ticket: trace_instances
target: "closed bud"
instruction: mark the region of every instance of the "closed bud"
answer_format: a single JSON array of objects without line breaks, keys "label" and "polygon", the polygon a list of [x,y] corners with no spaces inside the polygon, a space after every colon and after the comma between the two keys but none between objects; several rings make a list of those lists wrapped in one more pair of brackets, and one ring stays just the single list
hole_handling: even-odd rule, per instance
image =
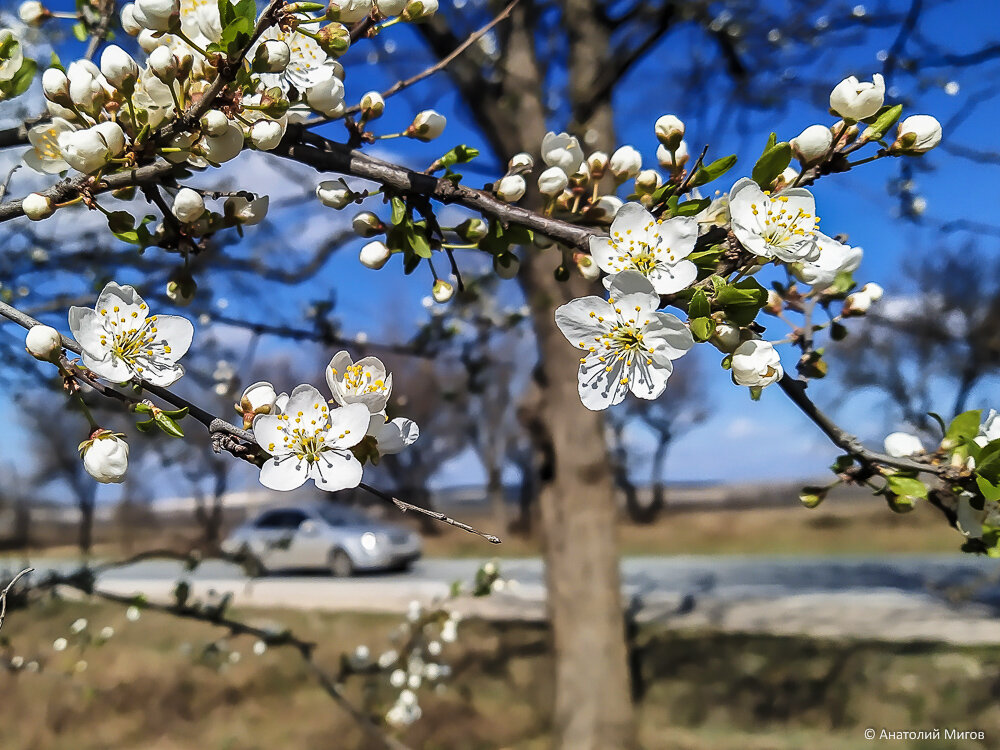
[{"label": "closed bud", "polygon": [[365,121],[369,121],[379,118],[383,114],[385,107],[385,103],[383,98],[379,92],[375,91],[371,91],[362,96],[359,106],[362,116]]},{"label": "closed bud", "polygon": [[256,415],[267,415],[274,412],[277,395],[272,384],[265,381],[260,381],[247,387],[242,394],[239,402],[235,404],[236,410],[243,418],[244,429],[250,429]]},{"label": "closed bud", "polygon": [[287,67],[290,60],[290,50],[286,42],[276,39],[269,39],[260,43],[254,56],[253,67],[256,72],[267,73],[282,73]]},{"label": "closed bud", "polygon": [[816,124],[808,127],[789,142],[797,159],[804,165],[810,165],[824,158],[830,151],[833,144],[833,134],[828,127]]},{"label": "closed bud", "polygon": [[124,50],[116,45],[109,45],[104,50],[101,56],[100,65],[101,72],[110,84],[127,95],[133,91],[139,75],[139,67],[133,58]]},{"label": "closed bud", "polygon": [[794,182],[799,177],[799,172],[789,166],[776,178],[772,182],[770,186],[771,191],[775,193],[785,189]]},{"label": "closed bud", "polygon": [[534,160],[532,156],[525,152],[521,152],[512,157],[508,163],[508,175],[517,175],[529,172],[534,168]]},{"label": "closed bud", "polygon": [[629,145],[625,145],[617,149],[612,155],[609,162],[609,167],[616,180],[619,184],[636,177],[640,173],[642,165],[642,156],[636,149]]},{"label": "closed bud", "polygon": [[349,48],[351,43],[350,32],[343,24],[334,22],[326,25],[318,31],[316,41],[327,55],[336,58],[344,54]]},{"label": "closed bud", "polygon": [[685,133],[685,125],[680,119],[673,115],[668,114],[658,118],[654,126],[656,137],[665,148],[669,150],[675,150],[679,147]]},{"label": "closed bud", "polygon": [[182,223],[190,223],[199,219],[205,213],[205,205],[204,200],[201,194],[194,190],[189,188],[181,188],[176,195],[171,209],[174,216]]},{"label": "closed bud", "polygon": [[560,194],[569,185],[569,179],[564,171],[558,167],[550,167],[543,172],[538,178],[538,187],[540,192],[545,195],[551,197]]},{"label": "closed bud", "polygon": [[883,297],[884,291],[881,286],[872,282],[868,282],[861,290],[870,297],[873,302],[879,300]]},{"label": "closed bud", "polygon": [[19,5],[18,10],[18,16],[21,21],[27,25],[32,26],[38,26],[53,15],[37,0],[27,0]]},{"label": "closed bud", "polygon": [[281,123],[270,119],[261,119],[254,122],[251,126],[248,133],[248,138],[255,148],[264,151],[268,151],[274,149],[280,142],[284,134],[284,129]]},{"label": "closed bud", "polygon": [[167,297],[175,304],[182,307],[189,305],[194,300],[197,290],[197,283],[188,273],[183,272],[175,278],[168,281],[165,292]]},{"label": "closed bud", "polygon": [[227,199],[224,204],[225,216],[235,223],[246,226],[256,225],[266,217],[269,205],[269,197],[265,195],[251,200],[241,196],[233,196]]},{"label": "closed bud", "polygon": [[181,80],[187,79],[191,73],[194,65],[194,57],[191,51],[184,46],[174,51],[174,56],[177,62],[177,78]]},{"label": "closed bud", "polygon": [[496,193],[498,198],[505,202],[511,203],[520,200],[524,195],[526,191],[526,184],[524,178],[519,175],[507,175],[500,180],[496,186]]},{"label": "closed bud", "polygon": [[364,19],[371,14],[374,8],[374,0],[330,0],[326,10],[326,19],[347,24],[353,24]]},{"label": "closed bud", "polygon": [[385,226],[378,216],[369,211],[365,211],[356,215],[352,222],[352,226],[356,234],[362,237],[367,238],[377,236],[385,231]]},{"label": "closed bud", "polygon": [[689,154],[686,142],[682,141],[672,150],[661,144],[657,150],[657,158],[661,166],[671,170],[671,172],[678,172],[682,169],[689,159]]},{"label": "closed bud", "polygon": [[104,429],[98,429],[92,434],[90,439],[81,444],[80,451],[85,470],[97,481],[101,483],[121,483],[126,476],[128,465],[129,446],[121,436]]},{"label": "closed bud", "polygon": [[480,218],[470,218],[458,225],[455,231],[465,242],[474,243],[484,238],[488,232],[488,224]]},{"label": "closed bud", "polygon": [[834,88],[830,96],[830,106],[831,110],[847,120],[858,121],[875,115],[883,105],[885,90],[883,75],[874,74],[872,82],[860,82],[854,75],[845,79]]},{"label": "closed bud", "polygon": [[366,244],[361,250],[359,254],[359,259],[362,265],[374,270],[379,270],[384,266],[391,256],[391,251],[382,241],[373,241]]},{"label": "closed bud", "polygon": [[403,12],[407,4],[407,0],[375,0],[375,4],[378,11],[381,16],[386,18],[396,16]]},{"label": "closed bud", "polygon": [[156,31],[165,31],[169,32],[178,30],[180,26],[180,0],[136,0],[132,13],[134,20],[145,29]]},{"label": "closed bud", "polygon": [[732,353],[739,347],[741,338],[740,329],[729,324],[723,323],[718,323],[709,341],[723,353]]},{"label": "closed bud", "polygon": [[432,295],[435,301],[439,303],[446,303],[454,296],[454,286],[450,283],[441,279],[436,279],[432,288]]},{"label": "closed bud", "polygon": [[341,209],[354,202],[357,196],[342,179],[322,181],[316,188],[316,196],[324,205],[336,209]]},{"label": "closed bud", "polygon": [[438,9],[438,0],[411,0],[406,5],[401,15],[404,21],[411,22],[417,22],[425,20],[435,14]]},{"label": "closed bud", "polygon": [[211,137],[216,137],[224,135],[228,130],[230,125],[228,117],[219,110],[208,110],[202,117],[200,121],[200,127],[203,133]]},{"label": "closed bud", "polygon": [[596,281],[600,276],[600,269],[591,256],[587,254],[578,252],[574,254],[574,260],[578,270],[582,277],[590,281]]},{"label": "closed bud", "polygon": [[912,155],[922,154],[936,147],[942,139],[942,127],[937,119],[928,115],[913,115],[905,119],[899,124],[897,138],[890,148],[890,152]]},{"label": "closed bud", "polygon": [[22,200],[22,209],[27,217],[33,221],[39,221],[53,215],[54,209],[51,199],[38,193],[31,193]]},{"label": "closed bud", "polygon": [[640,196],[649,195],[656,191],[663,182],[660,176],[655,170],[649,169],[638,173],[635,178],[635,192]]},{"label": "closed bud", "polygon": [[169,85],[178,78],[178,62],[169,46],[160,46],[155,49],[149,54],[148,61],[149,68],[156,77],[164,83]]},{"label": "closed bud", "polygon": [[43,73],[42,80],[42,87],[45,98],[50,101],[60,105],[68,107],[72,104],[70,96],[69,84],[69,80],[66,73],[56,68],[49,68]]},{"label": "closed bud", "polygon": [[135,6],[133,3],[128,3],[122,9],[120,16],[121,25],[126,34],[135,37],[145,29],[136,19],[134,14]]},{"label": "closed bud", "polygon": [[55,329],[46,325],[34,325],[27,331],[25,342],[25,347],[30,354],[37,359],[44,361],[56,361],[62,350],[62,341],[59,332]]},{"label": "closed bud", "polygon": [[602,151],[596,151],[587,158],[586,163],[589,169],[591,178],[595,180],[599,180],[604,176],[609,164],[609,157],[607,153]]},{"label": "closed bud", "polygon": [[773,315],[779,315],[784,309],[784,300],[780,294],[773,290],[768,290],[767,297],[767,301],[763,309],[764,311]]},{"label": "closed bud", "polygon": [[883,288],[877,284],[870,283],[865,285],[862,289],[848,296],[845,301],[842,311],[842,315],[846,317],[852,316],[863,315],[869,310],[872,304],[880,299],[883,295]]},{"label": "closed bud", "polygon": [[499,277],[503,279],[512,279],[517,275],[520,263],[519,259],[512,253],[504,251],[493,255],[493,266],[494,270]]},{"label": "closed bud", "polygon": [[306,91],[306,101],[310,108],[329,117],[336,116],[339,110],[343,110],[345,89],[342,80],[336,76],[330,76],[329,78],[313,86]]},{"label": "closed bud", "polygon": [[430,141],[440,136],[444,131],[446,124],[446,118],[433,110],[426,110],[417,114],[412,123],[406,130],[406,135],[423,141]]}]

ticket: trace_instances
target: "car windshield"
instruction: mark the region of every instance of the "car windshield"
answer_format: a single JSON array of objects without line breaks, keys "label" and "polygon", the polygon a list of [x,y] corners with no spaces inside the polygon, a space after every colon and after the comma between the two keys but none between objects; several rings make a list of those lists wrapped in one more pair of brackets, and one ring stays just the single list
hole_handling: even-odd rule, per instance
[{"label": "car windshield", "polygon": [[371,523],[371,519],[363,513],[352,508],[336,505],[324,505],[319,508],[319,513],[326,522],[332,525],[362,525],[367,523]]}]

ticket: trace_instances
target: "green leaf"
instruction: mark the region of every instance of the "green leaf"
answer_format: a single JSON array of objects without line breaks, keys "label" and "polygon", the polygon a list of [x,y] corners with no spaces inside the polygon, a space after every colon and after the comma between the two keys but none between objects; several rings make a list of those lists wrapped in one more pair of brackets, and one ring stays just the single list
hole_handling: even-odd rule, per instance
[{"label": "green leaf", "polygon": [[716,325],[716,321],[709,317],[697,317],[690,320],[690,326],[692,334],[697,341],[706,341],[712,336],[715,331]]},{"label": "green leaf", "polygon": [[715,302],[725,313],[727,318],[736,325],[745,326],[753,321],[767,300],[767,292],[755,279],[749,278],[731,285],[720,279],[720,283],[714,283],[716,288]]},{"label": "green leaf", "polygon": [[769,136],[764,151],[766,151],[771,148],[777,144],[777,134],[773,131]]},{"label": "green leaf", "polygon": [[163,432],[172,437],[179,438],[184,437],[184,432],[174,420],[163,412],[159,412],[154,415],[154,420],[156,424]]},{"label": "green leaf", "polygon": [[716,179],[730,170],[737,162],[737,155],[731,155],[716,160],[709,164],[698,169],[691,182],[691,186],[695,187],[703,185]]},{"label": "green leaf", "polygon": [[710,304],[707,296],[703,289],[697,289],[693,294],[688,306],[688,314],[689,318],[700,318],[709,316],[711,312]]},{"label": "green leaf", "polygon": [[1000,501],[1000,487],[991,483],[987,480],[980,476],[977,476],[976,479],[978,487],[986,501]]},{"label": "green leaf", "polygon": [[175,420],[183,419],[187,415],[189,411],[189,407],[184,407],[174,410],[162,410],[162,413]]},{"label": "green leaf", "polygon": [[477,157],[480,153],[478,149],[463,144],[453,148],[439,158],[436,162],[441,166],[438,168],[449,168],[457,164],[466,163]]},{"label": "green leaf", "polygon": [[154,420],[151,418],[146,420],[138,422],[135,426],[139,431],[143,432],[147,432],[151,430],[154,426]]},{"label": "green leaf", "polygon": [[684,202],[677,205],[673,213],[674,216],[693,216],[697,214],[707,207],[711,202],[711,198],[704,198]]},{"label": "green leaf", "polygon": [[960,414],[954,418],[948,427],[942,446],[948,449],[952,449],[973,439],[978,433],[981,420],[982,410],[970,410]]},{"label": "green leaf", "polygon": [[804,506],[811,509],[817,507],[825,498],[828,491],[828,487],[816,486],[806,486],[799,492],[799,498]]},{"label": "green leaf", "polygon": [[76,39],[81,42],[85,42],[88,37],[88,33],[85,26],[81,23],[77,22],[72,27],[72,31]]},{"label": "green leaf", "polygon": [[37,70],[37,63],[31,59],[25,58],[21,66],[11,79],[4,83],[4,92],[8,98],[14,98],[24,93],[30,86]]},{"label": "green leaf", "polygon": [[404,202],[401,198],[394,196],[391,200],[391,223],[394,225],[398,225],[402,223],[406,213],[406,206]]},{"label": "green leaf", "polygon": [[947,430],[946,424],[944,420],[938,413],[932,412],[928,412],[927,416],[931,417],[940,427],[942,435],[946,434]]},{"label": "green leaf", "polygon": [[893,106],[883,108],[863,134],[867,139],[876,141],[881,139],[898,120],[904,107],[900,104]]},{"label": "green leaf", "polygon": [[928,488],[923,482],[915,478],[897,474],[886,477],[888,489],[894,494],[898,496],[919,499],[927,498]]},{"label": "green leaf", "polygon": [[831,467],[831,471],[838,474],[842,473],[854,465],[854,458],[849,454],[844,454],[837,457]]},{"label": "green leaf", "polygon": [[976,457],[976,474],[993,484],[1000,483],[1000,440],[993,440],[981,449]]},{"label": "green leaf", "polygon": [[754,166],[751,175],[754,181],[764,190],[768,189],[773,181],[788,167],[792,157],[791,145],[787,141],[768,146]]},{"label": "green leaf", "polygon": [[413,252],[420,257],[425,258],[432,258],[432,251],[428,240],[424,233],[417,228],[414,224],[408,224],[406,230],[408,243]]}]

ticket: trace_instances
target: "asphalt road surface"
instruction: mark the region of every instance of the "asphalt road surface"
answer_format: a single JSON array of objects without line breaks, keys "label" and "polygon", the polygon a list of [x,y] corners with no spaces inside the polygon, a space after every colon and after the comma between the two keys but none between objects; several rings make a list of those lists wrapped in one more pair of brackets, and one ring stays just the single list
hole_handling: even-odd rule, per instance
[{"label": "asphalt road surface", "polygon": [[[937,640],[965,644],[1000,643],[1000,561],[960,555],[890,556],[879,558],[829,557],[715,557],[699,556],[626,558],[622,564],[624,603],[641,620],[673,628],[705,627],[723,630],[902,640]],[[277,574],[249,580],[237,566],[209,560],[191,574],[172,561],[149,561],[108,572],[99,579],[98,589],[124,594],[144,594],[152,600],[169,600],[175,583],[182,577],[190,582],[195,596],[209,599],[231,592],[236,606],[391,612],[402,612],[414,598],[426,604],[446,596],[453,581],[471,582],[480,560],[423,559],[406,573],[372,574],[337,580],[322,574]],[[471,614],[497,618],[544,619],[544,567],[538,558],[499,560],[501,575],[509,581],[502,592],[483,599],[463,601],[459,607]],[[73,568],[72,562],[40,559],[31,561],[37,570]],[[22,561],[10,559],[5,566],[15,568]]]}]

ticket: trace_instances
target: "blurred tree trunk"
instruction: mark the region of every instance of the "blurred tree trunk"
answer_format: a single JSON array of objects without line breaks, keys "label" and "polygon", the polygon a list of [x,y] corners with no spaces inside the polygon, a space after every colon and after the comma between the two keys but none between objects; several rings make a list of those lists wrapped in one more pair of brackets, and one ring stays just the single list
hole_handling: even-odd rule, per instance
[{"label": "blurred tree trunk", "polygon": [[[635,743],[615,521],[614,484],[607,455],[603,417],[582,407],[577,388],[578,355],[554,324],[554,308],[574,298],[601,291],[572,269],[569,282],[557,282],[553,273],[561,261],[556,250],[540,253],[525,247],[519,280],[531,312],[539,359],[534,378],[539,391],[527,419],[542,471],[539,499],[544,543],[549,614],[553,632],[555,659],[554,747],[570,750],[625,750]],[[547,126],[543,99],[543,77],[535,52],[536,11],[532,2],[522,2],[511,15],[498,64],[499,80],[495,87],[486,84],[476,70],[450,66],[453,78],[497,156],[505,160],[523,150],[537,155]],[[570,94],[574,101],[591,98],[597,76],[608,57],[608,32],[598,18],[597,8],[588,0],[568,0],[563,11],[570,41]],[[589,109],[586,121],[571,124],[573,132],[580,135],[584,150],[611,149],[614,144],[611,104],[606,100]],[[454,39],[439,25],[427,25],[425,36],[439,56],[455,48]],[[522,204],[540,208],[541,200],[529,179],[529,194]]]},{"label": "blurred tree trunk", "polygon": [[80,520],[78,530],[78,546],[82,555],[88,556],[92,549],[93,541],[94,510],[96,494],[94,490],[89,491],[85,490],[83,494],[79,497],[78,505],[80,513]]},{"label": "blurred tree trunk", "polygon": [[493,465],[488,468],[486,489],[487,499],[492,511],[497,530],[507,530],[508,524],[505,492],[502,477],[502,468],[498,465]]}]

